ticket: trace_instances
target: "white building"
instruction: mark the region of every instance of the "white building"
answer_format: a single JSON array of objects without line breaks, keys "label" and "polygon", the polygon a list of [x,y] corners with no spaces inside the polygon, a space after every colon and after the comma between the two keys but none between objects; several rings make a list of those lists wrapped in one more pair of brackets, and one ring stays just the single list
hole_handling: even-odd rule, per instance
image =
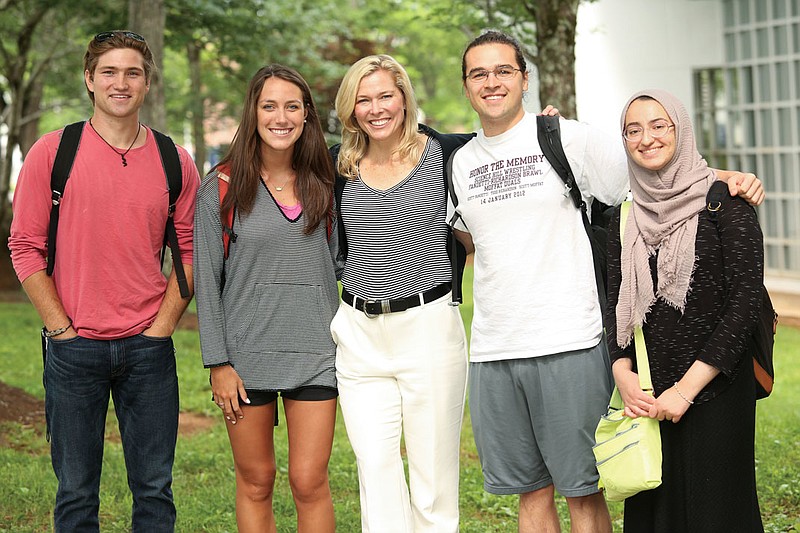
[{"label": "white building", "polygon": [[702,153],[712,166],[754,172],[763,180],[768,199],[759,208],[759,218],[764,232],[767,285],[772,290],[800,293],[800,0],[599,0],[581,4],[578,16],[578,35],[576,45],[576,75],[578,118],[618,134],[621,109],[631,94],[643,88],[664,88],[684,101],[693,117],[697,139]]}]

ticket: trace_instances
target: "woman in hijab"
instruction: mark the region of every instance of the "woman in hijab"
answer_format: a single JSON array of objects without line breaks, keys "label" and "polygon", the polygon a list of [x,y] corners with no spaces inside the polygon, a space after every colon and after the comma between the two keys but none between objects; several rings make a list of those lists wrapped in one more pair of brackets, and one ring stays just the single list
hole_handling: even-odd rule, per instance
[{"label": "woman in hijab", "polygon": [[[607,309],[608,341],[614,376],[628,416],[657,418],[660,422],[663,455],[662,486],[625,500],[625,532],[763,532],[756,490],[754,457],[755,387],[748,340],[756,324],[763,288],[763,239],[754,209],[741,198],[722,193],[714,214],[707,207],[707,194],[717,178],[696,149],[689,115],[679,100],[663,90],[646,90],[633,95],[623,110],[621,127],[627,155],[633,201],[620,246],[619,217],[612,224],[609,241],[609,305]],[[632,337],[636,326],[643,327],[654,390],[652,396],[639,388]]]}]

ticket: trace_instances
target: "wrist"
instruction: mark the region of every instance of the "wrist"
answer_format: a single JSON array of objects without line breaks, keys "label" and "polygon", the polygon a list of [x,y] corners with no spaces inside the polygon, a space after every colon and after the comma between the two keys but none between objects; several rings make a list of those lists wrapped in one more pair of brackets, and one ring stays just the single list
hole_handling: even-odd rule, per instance
[{"label": "wrist", "polygon": [[48,330],[46,326],[43,326],[42,331],[42,335],[47,338],[51,338],[56,337],[63,334],[69,330],[72,326],[72,321],[68,316],[67,319],[68,323],[64,326],[49,330]]},{"label": "wrist", "polygon": [[622,376],[633,371],[633,366],[631,360],[626,358],[620,358],[612,363],[612,372],[615,376],[618,374]]},{"label": "wrist", "polygon": [[673,386],[676,392],[687,404],[692,405],[694,404],[693,397],[691,398],[684,393],[679,387],[679,382],[674,382]]},{"label": "wrist", "polygon": [[155,322],[145,329],[143,333],[150,336],[157,337],[171,337],[174,332],[174,327],[167,327],[166,325]]},{"label": "wrist", "polygon": [[49,338],[55,339],[59,339],[70,338],[77,335],[77,334],[72,326],[70,326],[67,330],[60,334],[53,336]]}]

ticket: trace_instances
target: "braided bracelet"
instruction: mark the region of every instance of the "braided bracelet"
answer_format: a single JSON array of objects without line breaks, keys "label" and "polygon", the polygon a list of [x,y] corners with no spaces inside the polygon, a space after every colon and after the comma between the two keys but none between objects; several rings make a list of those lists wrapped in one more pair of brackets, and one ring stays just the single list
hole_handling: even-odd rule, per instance
[{"label": "braided bracelet", "polygon": [[694,403],[693,401],[688,399],[687,397],[683,395],[679,389],[678,390],[677,382],[674,382],[674,387],[679,396],[690,405],[693,405]]},{"label": "braided bracelet", "polygon": [[52,330],[47,330],[45,326],[42,329],[42,333],[44,337],[49,338],[57,336],[62,334],[66,332],[72,325],[72,320],[68,318],[68,322],[67,326]]}]

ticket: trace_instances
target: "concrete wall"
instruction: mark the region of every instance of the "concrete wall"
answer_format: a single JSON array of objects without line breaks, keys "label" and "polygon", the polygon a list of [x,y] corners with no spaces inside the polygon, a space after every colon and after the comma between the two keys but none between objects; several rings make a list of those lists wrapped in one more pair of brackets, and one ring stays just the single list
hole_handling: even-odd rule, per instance
[{"label": "concrete wall", "polygon": [[691,114],[693,110],[692,68],[718,66],[723,60],[722,23],[722,6],[720,0],[597,0],[589,3],[582,3],[579,9],[576,45],[576,83],[578,119],[593,124],[616,134],[619,130],[620,111],[631,94],[643,88],[660,88],[670,91],[683,101]]}]

